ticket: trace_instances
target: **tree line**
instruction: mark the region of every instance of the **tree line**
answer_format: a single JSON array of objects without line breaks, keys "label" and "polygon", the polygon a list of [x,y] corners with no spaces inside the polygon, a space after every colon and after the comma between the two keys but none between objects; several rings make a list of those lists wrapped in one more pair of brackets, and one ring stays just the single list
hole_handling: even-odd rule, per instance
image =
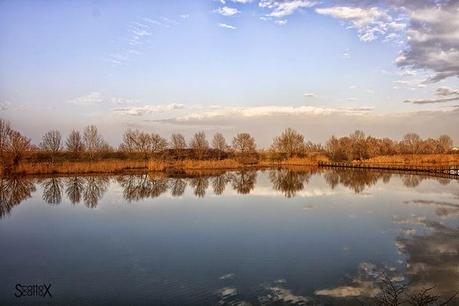
[{"label": "tree line", "polygon": [[83,158],[92,160],[106,156],[116,157],[121,155],[149,159],[213,159],[240,158],[247,162],[257,162],[260,156],[271,159],[285,159],[293,157],[303,157],[315,153],[326,154],[334,161],[344,161],[361,160],[382,155],[447,153],[451,151],[454,142],[448,135],[442,135],[436,139],[431,138],[423,139],[415,133],[406,134],[400,142],[387,138],[377,138],[365,135],[363,131],[356,131],[349,136],[339,137],[332,136],[324,146],[305,140],[304,136],[296,130],[289,128],[273,139],[272,145],[267,149],[257,149],[256,140],[248,133],[242,132],[233,137],[230,144],[221,133],[215,133],[209,143],[206,135],[203,131],[195,133],[188,142],[182,134],[172,134],[169,140],[155,133],[151,133],[135,129],[129,129],[122,135],[122,142],[118,148],[114,148],[107,143],[95,125],[88,126],[81,131],[73,129],[65,140],[59,130],[50,130],[44,134],[38,146],[32,144],[30,138],[11,128],[10,124],[4,120],[0,119],[0,158],[3,169],[14,166],[26,155],[30,153],[35,153],[54,162],[56,157],[63,154],[65,158]]}]

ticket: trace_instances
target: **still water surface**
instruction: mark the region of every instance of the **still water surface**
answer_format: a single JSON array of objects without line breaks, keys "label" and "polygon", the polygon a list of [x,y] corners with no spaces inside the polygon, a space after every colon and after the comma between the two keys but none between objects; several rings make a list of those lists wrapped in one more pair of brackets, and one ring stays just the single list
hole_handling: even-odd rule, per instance
[{"label": "still water surface", "polygon": [[[135,175],[0,179],[0,305],[25,305],[29,304],[74,305],[92,304],[103,305],[258,305],[262,304],[325,305],[355,305],[357,299],[371,303],[373,296],[379,293],[382,275],[396,282],[408,284],[411,291],[434,286],[437,295],[447,297],[459,290],[459,184],[458,180],[356,170],[292,171],[286,169],[220,173],[198,173],[191,177],[177,175],[173,177],[144,174]],[[15,297],[17,284],[51,284],[52,297]]]}]

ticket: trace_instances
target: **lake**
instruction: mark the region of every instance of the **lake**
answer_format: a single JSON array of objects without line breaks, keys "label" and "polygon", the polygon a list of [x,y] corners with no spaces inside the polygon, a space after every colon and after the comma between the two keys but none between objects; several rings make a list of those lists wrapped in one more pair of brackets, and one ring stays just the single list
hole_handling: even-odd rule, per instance
[{"label": "lake", "polygon": [[[181,174],[136,174],[109,176],[80,176],[0,179],[0,305],[7,305],[153,305],[353,305],[363,302],[371,304],[384,286],[384,280],[407,285],[412,292],[433,287],[432,291],[442,300],[459,291],[459,182],[455,179],[359,170],[301,170],[276,170]],[[46,284],[50,293],[42,296],[24,287]]]}]

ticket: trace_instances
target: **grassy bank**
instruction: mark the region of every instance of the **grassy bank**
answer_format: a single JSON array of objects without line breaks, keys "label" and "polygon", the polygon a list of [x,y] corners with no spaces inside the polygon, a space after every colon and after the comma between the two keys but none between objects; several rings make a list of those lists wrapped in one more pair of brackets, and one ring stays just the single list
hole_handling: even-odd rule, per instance
[{"label": "grassy bank", "polygon": [[[189,172],[207,170],[218,170],[222,171],[229,170],[252,169],[258,169],[280,167],[306,167],[317,166],[318,161],[328,161],[327,157],[323,155],[315,155],[315,156],[299,158],[291,158],[283,160],[275,160],[263,157],[256,163],[243,163],[236,159],[208,160],[192,160],[188,159],[184,160],[169,161],[134,159],[112,159],[92,161],[58,161],[54,162],[34,161],[21,161],[14,170],[13,174],[24,175],[57,174],[79,174],[102,173],[119,173],[133,171],[176,172]],[[459,154],[422,154],[414,155],[404,155],[380,156],[359,162],[370,164],[418,165],[429,166],[455,164],[459,164]]]},{"label": "grassy bank", "polygon": [[432,166],[459,165],[459,154],[402,154],[400,155],[388,155],[379,156],[362,161],[362,163],[373,164],[384,164],[405,165],[409,165],[416,166],[414,165],[425,166]]},{"label": "grassy bank", "polygon": [[144,171],[173,172],[203,170],[224,170],[253,169],[273,167],[292,166],[316,166],[319,160],[326,160],[325,156],[313,156],[315,157],[293,158],[280,161],[272,160],[261,160],[257,163],[246,164],[234,159],[212,160],[186,160],[170,161],[148,160],[118,160],[78,161],[37,162],[25,161],[21,162],[14,170],[14,174],[24,175],[39,174],[76,174],[99,173],[117,173],[142,170]]}]

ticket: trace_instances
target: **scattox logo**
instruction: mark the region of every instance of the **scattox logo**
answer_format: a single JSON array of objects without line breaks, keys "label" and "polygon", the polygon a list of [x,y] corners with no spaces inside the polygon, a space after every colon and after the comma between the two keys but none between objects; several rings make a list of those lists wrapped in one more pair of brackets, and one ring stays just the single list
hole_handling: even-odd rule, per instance
[{"label": "scattox logo", "polygon": [[52,295],[50,290],[51,288],[51,284],[39,284],[41,285],[34,284],[26,285],[20,284],[16,284],[15,289],[16,287],[16,291],[15,295],[17,298],[24,297],[50,297],[51,299]]}]

